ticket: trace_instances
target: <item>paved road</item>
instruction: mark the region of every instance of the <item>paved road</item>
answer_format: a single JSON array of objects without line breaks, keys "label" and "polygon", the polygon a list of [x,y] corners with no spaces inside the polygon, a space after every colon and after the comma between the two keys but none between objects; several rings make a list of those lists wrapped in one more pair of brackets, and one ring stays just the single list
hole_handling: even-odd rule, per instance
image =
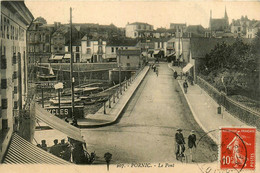
[{"label": "paved road", "polygon": [[[159,77],[151,70],[148,73],[146,77],[134,96],[119,123],[115,125],[102,128],[82,130],[82,134],[86,140],[89,151],[96,151],[96,154],[103,159],[104,152],[109,152],[113,154],[113,158],[112,163],[152,162],[152,163],[165,162],[175,162],[176,160],[174,155],[175,145],[174,137],[177,128],[182,128],[187,144],[187,137],[192,129],[196,130],[198,139],[205,134],[200,128],[194,120],[189,108],[176,80],[173,79],[172,72],[168,67],[166,63],[159,63]],[[196,162],[209,162],[213,160],[212,155],[217,155],[216,147],[208,137],[204,137],[197,149],[194,157]]]}]

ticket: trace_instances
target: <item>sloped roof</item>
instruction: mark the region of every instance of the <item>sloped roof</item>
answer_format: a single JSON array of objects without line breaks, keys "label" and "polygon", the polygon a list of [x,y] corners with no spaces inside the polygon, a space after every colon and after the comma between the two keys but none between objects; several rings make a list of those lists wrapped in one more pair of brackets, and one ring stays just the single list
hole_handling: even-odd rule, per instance
[{"label": "sloped roof", "polygon": [[[120,50],[120,54],[123,55],[134,55],[138,56],[141,55],[141,50],[137,49],[138,50]],[[117,51],[117,54],[119,54],[119,51]]]},{"label": "sloped roof", "polygon": [[224,29],[225,26],[226,28],[227,22],[226,24],[226,19],[222,18],[224,19],[211,19],[211,28],[218,30],[220,29]]},{"label": "sloped roof", "polygon": [[136,39],[116,39],[108,41],[107,46],[136,46],[138,42],[138,40]]},{"label": "sloped roof", "polygon": [[255,22],[257,23],[252,24],[253,29],[255,27],[260,27],[260,21]]},{"label": "sloped roof", "polygon": [[170,23],[170,28],[174,28],[172,27],[177,26],[186,27],[186,23]]},{"label": "sloped roof", "polygon": [[140,22],[136,22],[128,24],[129,25],[148,25],[153,26],[151,24]]},{"label": "sloped roof", "polygon": [[209,54],[211,50],[215,48],[215,47],[218,43],[220,44],[224,42],[229,45],[235,42],[237,40],[234,38],[191,38],[190,41],[190,47],[191,53],[193,58],[205,58],[205,56],[208,52]]},{"label": "sloped roof", "polygon": [[196,33],[201,34],[205,33],[206,30],[205,29],[202,25],[189,25],[186,30],[186,32]]}]

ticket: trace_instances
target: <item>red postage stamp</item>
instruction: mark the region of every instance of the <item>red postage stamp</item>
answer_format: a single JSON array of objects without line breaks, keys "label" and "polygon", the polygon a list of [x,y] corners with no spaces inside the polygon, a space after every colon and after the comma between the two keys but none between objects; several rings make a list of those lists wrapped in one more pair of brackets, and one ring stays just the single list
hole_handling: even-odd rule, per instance
[{"label": "red postage stamp", "polygon": [[255,154],[255,147],[256,129],[254,128],[242,128],[238,127],[240,128],[221,128],[221,133],[220,164],[220,168],[223,169],[249,169],[254,170],[255,168],[256,155]]}]

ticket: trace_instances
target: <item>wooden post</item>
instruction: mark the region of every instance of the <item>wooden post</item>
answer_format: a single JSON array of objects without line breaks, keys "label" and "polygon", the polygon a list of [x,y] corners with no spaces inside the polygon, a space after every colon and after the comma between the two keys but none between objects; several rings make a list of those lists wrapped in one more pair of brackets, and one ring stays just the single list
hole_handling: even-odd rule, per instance
[{"label": "wooden post", "polygon": [[115,92],[113,95],[113,103],[115,103]]},{"label": "wooden post", "polygon": [[109,97],[109,108],[111,108],[111,97]]},{"label": "wooden post", "polygon": [[106,102],[103,102],[104,106],[104,114],[106,114]]}]

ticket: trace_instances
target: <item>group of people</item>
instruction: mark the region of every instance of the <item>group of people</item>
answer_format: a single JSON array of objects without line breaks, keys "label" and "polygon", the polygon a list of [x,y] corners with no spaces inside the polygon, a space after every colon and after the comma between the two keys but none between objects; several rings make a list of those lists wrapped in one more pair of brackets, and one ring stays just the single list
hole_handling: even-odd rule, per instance
[{"label": "group of people", "polygon": [[[177,146],[176,144],[177,149],[175,155],[176,153],[176,158],[178,159],[180,157],[184,157],[185,147],[185,143],[186,145],[183,134],[182,133],[182,129],[177,129],[177,133],[175,135],[175,139]],[[188,137],[188,146],[190,153],[190,157],[192,161],[194,161],[192,155],[193,155],[193,151],[196,147],[196,138],[195,131],[193,130],[191,130],[190,135]]]},{"label": "group of people", "polygon": [[56,139],[52,142],[54,142],[54,145],[50,147],[47,147],[46,140],[42,140],[42,144],[38,144],[37,146],[51,153],[56,156],[68,161],[72,162],[76,164],[88,164],[92,163],[95,159],[96,156],[94,152],[89,155],[86,148],[86,143],[81,142],[68,137],[68,142],[65,143],[65,139],[62,139],[60,143],[59,144],[57,139]]}]

